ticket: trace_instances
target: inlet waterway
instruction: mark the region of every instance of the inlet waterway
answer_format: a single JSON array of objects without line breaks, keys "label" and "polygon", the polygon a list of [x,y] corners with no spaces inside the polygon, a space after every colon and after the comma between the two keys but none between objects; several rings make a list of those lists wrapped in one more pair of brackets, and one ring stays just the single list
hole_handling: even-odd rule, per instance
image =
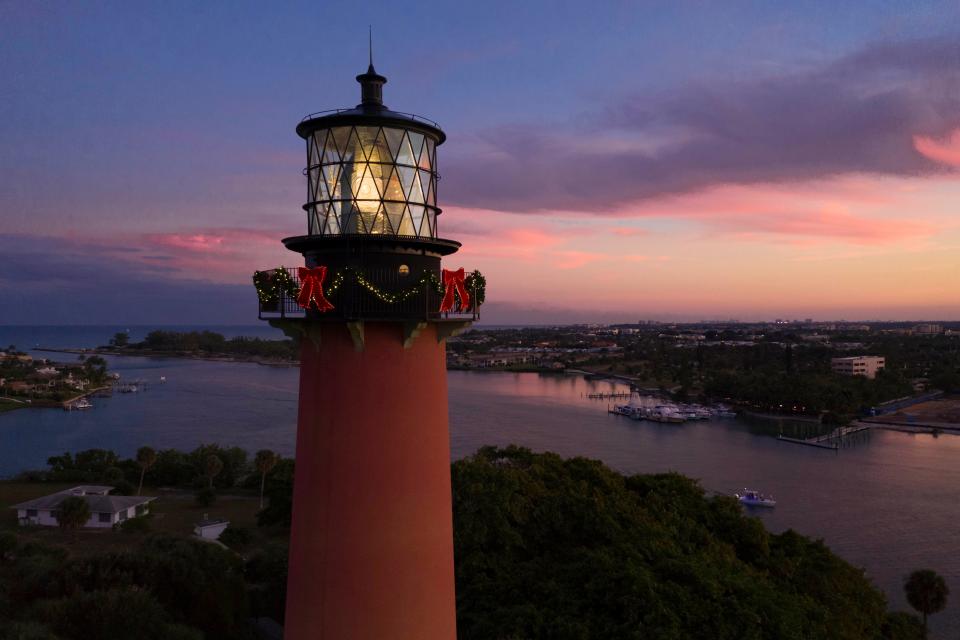
[{"label": "inlet waterway", "polygon": [[[773,532],[790,528],[823,540],[842,557],[862,568],[887,595],[894,608],[907,609],[902,592],[903,579],[913,568],[933,568],[946,577],[953,595],[946,611],[931,618],[933,637],[955,637],[960,629],[960,502],[960,436],[911,434],[879,430],[862,433],[837,452],[779,442],[769,423],[721,419],[673,425],[631,420],[606,413],[607,401],[587,399],[586,394],[625,391],[624,385],[608,381],[588,381],[577,375],[521,373],[452,372],[448,374],[452,458],[468,456],[481,446],[515,444],[563,455],[593,457],[626,474],[676,471],[697,479],[708,492],[731,493],[746,486],[774,494],[779,503],[775,509],[755,512]],[[18,410],[0,415],[0,476],[11,476],[24,469],[43,468],[50,455],[96,447],[108,448],[129,456],[140,446],[187,449],[209,442],[240,446],[250,451],[268,447],[287,455],[294,454],[298,369],[251,364],[181,359],[110,357],[108,366],[125,380],[146,380],[145,391],[92,399],[92,410],[67,412],[57,409]],[[15,344],[25,350],[39,344],[56,347],[102,345],[116,328],[0,328],[0,345]],[[260,327],[219,329],[226,334],[267,335]],[[32,351],[33,356],[67,360],[74,356]]]}]

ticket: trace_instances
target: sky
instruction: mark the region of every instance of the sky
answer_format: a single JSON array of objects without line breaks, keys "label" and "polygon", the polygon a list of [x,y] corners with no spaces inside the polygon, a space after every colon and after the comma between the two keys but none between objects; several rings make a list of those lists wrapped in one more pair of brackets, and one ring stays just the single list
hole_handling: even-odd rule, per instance
[{"label": "sky", "polygon": [[604,321],[803,318],[863,320],[960,319],[960,2],[917,2],[496,2],[457,3],[25,2],[0,0],[0,324],[251,324],[257,316],[252,271],[299,263],[279,239],[306,233],[305,145],[293,129],[307,113],[357,104],[360,90],[353,77],[367,68],[367,28],[372,25],[376,70],[389,78],[383,97],[388,107],[439,121],[449,139],[438,150],[440,235],[464,243],[444,266],[482,270],[488,282],[483,321],[492,324]]}]

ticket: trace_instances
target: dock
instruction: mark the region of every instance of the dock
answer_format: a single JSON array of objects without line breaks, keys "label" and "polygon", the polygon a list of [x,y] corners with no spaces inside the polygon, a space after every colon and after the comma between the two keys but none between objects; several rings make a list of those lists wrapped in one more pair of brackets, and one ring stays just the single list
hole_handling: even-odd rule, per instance
[{"label": "dock", "polygon": [[827,434],[804,439],[778,435],[778,439],[782,441],[827,449],[836,450],[840,449],[840,444],[845,437],[870,429],[871,425],[856,422],[851,425],[839,427]]},{"label": "dock", "polygon": [[616,392],[612,393],[595,393],[581,394],[581,397],[585,397],[589,399],[599,399],[603,400],[610,399],[629,399],[633,394],[629,392]]}]

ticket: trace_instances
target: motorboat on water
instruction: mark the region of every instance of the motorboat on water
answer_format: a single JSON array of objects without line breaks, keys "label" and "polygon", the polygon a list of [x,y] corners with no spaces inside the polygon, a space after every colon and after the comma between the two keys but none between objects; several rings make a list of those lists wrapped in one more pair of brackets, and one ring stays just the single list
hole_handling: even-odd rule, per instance
[{"label": "motorboat on water", "polygon": [[734,494],[740,503],[747,506],[764,507],[768,507],[772,508],[776,505],[776,501],[772,496],[766,495],[756,490],[748,489],[745,488],[741,493]]},{"label": "motorboat on water", "polygon": [[81,398],[73,402],[64,405],[64,409],[68,411],[75,410],[84,410],[92,408],[93,404],[89,402],[86,398]]}]

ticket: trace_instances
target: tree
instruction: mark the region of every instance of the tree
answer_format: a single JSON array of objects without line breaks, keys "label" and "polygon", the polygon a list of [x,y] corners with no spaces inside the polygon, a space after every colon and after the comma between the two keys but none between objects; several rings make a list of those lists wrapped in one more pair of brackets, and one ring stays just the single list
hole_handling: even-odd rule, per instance
[{"label": "tree", "polygon": [[105,359],[99,356],[94,355],[87,358],[83,363],[84,373],[93,384],[100,384],[106,379],[107,371],[107,363]]},{"label": "tree", "polygon": [[136,458],[137,462],[141,469],[140,478],[137,493],[138,497],[141,494],[145,472],[157,462],[157,453],[153,448],[146,446],[138,448]]},{"label": "tree", "polygon": [[205,487],[195,492],[195,500],[198,506],[204,507],[208,507],[214,504],[216,500],[216,492],[211,488]]},{"label": "tree", "polygon": [[129,343],[129,335],[125,332],[116,332],[109,342],[110,346],[119,347],[126,347]]},{"label": "tree", "polygon": [[56,513],[56,517],[59,527],[65,530],[75,529],[83,526],[89,519],[91,515],[89,504],[82,498],[78,496],[70,496],[63,500],[58,506]]},{"label": "tree", "polygon": [[909,604],[916,610],[922,614],[923,630],[923,637],[927,639],[928,629],[927,624],[928,615],[942,611],[945,607],[949,590],[942,576],[930,569],[922,569],[912,572],[905,582],[904,589]]},{"label": "tree", "polygon": [[259,507],[261,511],[264,507],[264,492],[267,474],[275,467],[278,461],[278,456],[272,450],[259,450],[255,457],[255,466],[261,475],[260,498]]},{"label": "tree", "polygon": [[214,454],[207,455],[205,462],[205,474],[208,479],[208,488],[213,489],[213,483],[214,477],[218,475],[223,468],[223,463],[220,457]]},{"label": "tree", "polygon": [[257,513],[257,521],[259,526],[272,526],[289,527],[291,522],[294,469],[294,461],[290,459],[280,459],[277,465],[267,480],[265,494],[268,499],[268,506]]}]

